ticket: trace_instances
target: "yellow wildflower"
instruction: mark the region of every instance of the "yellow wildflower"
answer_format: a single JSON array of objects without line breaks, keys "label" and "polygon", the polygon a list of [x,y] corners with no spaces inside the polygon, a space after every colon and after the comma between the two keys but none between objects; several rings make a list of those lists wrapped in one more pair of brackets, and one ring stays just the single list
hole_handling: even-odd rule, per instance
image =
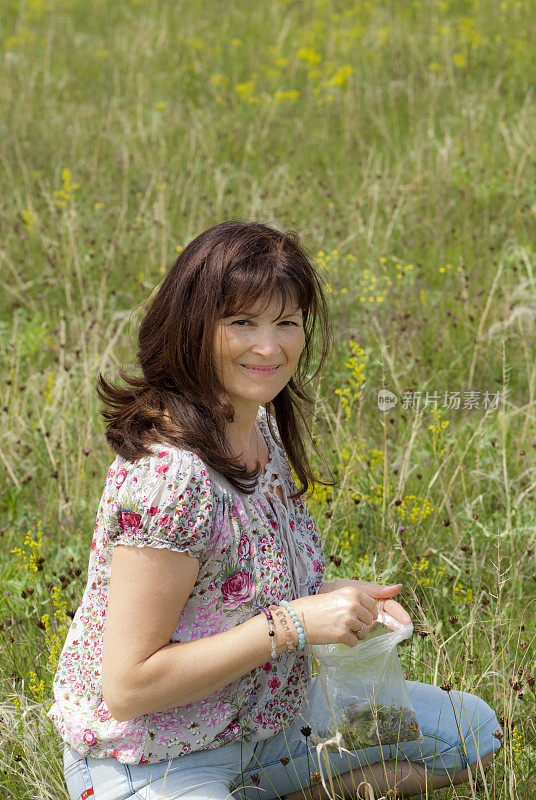
[{"label": "yellow wildflower", "polygon": [[322,60],[322,56],[315,51],[312,47],[305,47],[297,51],[297,55],[299,58],[307,63],[318,63]]},{"label": "yellow wildflower", "polygon": [[238,94],[242,96],[247,97],[252,95],[254,90],[254,81],[250,80],[250,81],[243,83],[238,84],[235,86],[235,90]]}]

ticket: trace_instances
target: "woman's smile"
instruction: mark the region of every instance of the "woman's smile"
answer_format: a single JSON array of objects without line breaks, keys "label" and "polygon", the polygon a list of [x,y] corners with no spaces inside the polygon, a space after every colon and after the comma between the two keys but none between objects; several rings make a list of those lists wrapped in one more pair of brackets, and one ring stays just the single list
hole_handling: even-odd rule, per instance
[{"label": "woman's smile", "polygon": [[240,366],[244,367],[248,372],[262,376],[270,376],[274,374],[280,366],[278,365],[271,367],[267,367],[253,366],[242,364]]}]

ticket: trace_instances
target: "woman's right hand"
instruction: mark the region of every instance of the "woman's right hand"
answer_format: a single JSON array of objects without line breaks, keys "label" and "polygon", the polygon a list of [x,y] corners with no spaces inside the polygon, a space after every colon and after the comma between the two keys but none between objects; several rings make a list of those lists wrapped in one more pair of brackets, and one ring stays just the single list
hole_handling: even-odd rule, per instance
[{"label": "woman's right hand", "polygon": [[378,616],[378,609],[376,601],[358,589],[348,586],[325,593],[293,599],[290,604],[295,611],[302,624],[307,644],[323,644],[342,643],[352,647],[367,636],[376,623]]}]

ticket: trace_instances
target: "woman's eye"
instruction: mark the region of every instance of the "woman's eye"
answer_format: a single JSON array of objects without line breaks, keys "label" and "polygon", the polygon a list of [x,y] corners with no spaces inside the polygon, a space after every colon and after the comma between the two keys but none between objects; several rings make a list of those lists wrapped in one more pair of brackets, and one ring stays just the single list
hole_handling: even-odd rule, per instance
[{"label": "woman's eye", "polygon": [[[243,319],[235,320],[230,325],[243,327],[246,325],[253,324],[251,320]],[[292,326],[299,327],[297,323],[293,321],[289,320],[283,320],[278,323],[279,325],[288,326]]]}]

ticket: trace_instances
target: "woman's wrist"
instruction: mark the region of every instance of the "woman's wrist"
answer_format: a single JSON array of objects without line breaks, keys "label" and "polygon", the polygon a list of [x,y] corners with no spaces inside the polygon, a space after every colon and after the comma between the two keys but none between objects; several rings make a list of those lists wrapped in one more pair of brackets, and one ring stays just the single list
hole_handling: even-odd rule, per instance
[{"label": "woman's wrist", "polygon": [[284,637],[286,646],[283,652],[293,652],[297,647],[297,633],[291,619],[282,605],[279,606],[270,606],[275,620],[277,618],[281,624],[284,633]]},{"label": "woman's wrist", "polygon": [[[271,617],[267,625],[267,630],[270,646],[270,660],[274,661],[275,654],[279,656],[286,652],[292,652],[303,649],[305,642],[305,636],[302,618],[291,604],[282,600],[280,605],[271,605],[261,612],[261,616],[266,616],[267,620]],[[271,630],[274,635],[269,634]]]},{"label": "woman's wrist", "polygon": [[287,601],[283,599],[281,600],[281,604],[288,613],[292,620],[292,622],[297,631],[298,637],[298,643],[297,647],[299,650],[303,650],[305,646],[305,632],[301,617],[299,617],[295,608]]},{"label": "woman's wrist", "polygon": [[275,640],[278,656],[282,655],[284,653],[289,651],[288,636],[285,626],[280,616],[279,609],[272,605],[270,607],[274,621],[274,625],[276,634]]}]

